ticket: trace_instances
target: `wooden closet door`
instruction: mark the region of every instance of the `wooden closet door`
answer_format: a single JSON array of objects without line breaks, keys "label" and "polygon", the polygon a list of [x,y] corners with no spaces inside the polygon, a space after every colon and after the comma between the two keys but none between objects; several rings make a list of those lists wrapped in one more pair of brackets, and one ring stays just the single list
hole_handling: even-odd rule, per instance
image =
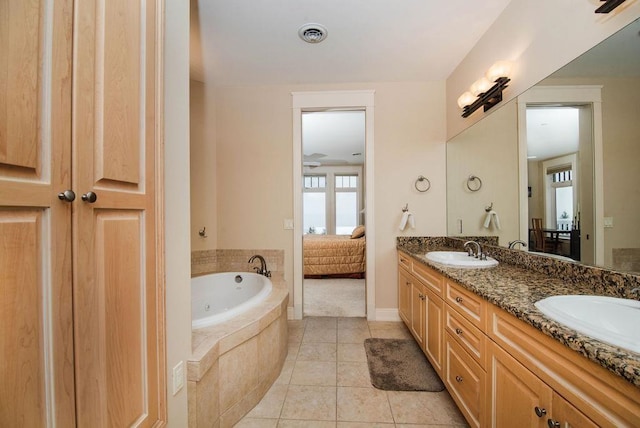
[{"label": "wooden closet door", "polygon": [[71,267],[71,203],[58,199],[58,193],[70,188],[72,0],[0,0],[0,427],[67,427],[75,425],[73,355]]},{"label": "wooden closet door", "polygon": [[95,202],[79,200],[74,209],[74,322],[78,427],[98,427],[151,426],[163,417],[164,409],[164,350],[159,292],[156,277],[155,151],[156,147],[156,6],[153,0],[75,0],[73,112],[73,179],[79,198],[92,192],[97,196]]}]

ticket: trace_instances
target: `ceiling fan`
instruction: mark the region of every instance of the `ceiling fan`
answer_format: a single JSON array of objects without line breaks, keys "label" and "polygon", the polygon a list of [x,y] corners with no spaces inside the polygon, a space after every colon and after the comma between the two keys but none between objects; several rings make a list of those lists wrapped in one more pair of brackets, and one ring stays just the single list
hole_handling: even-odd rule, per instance
[{"label": "ceiling fan", "polygon": [[303,166],[309,167],[311,168],[315,168],[322,165],[323,164],[317,160],[327,156],[326,154],[318,153],[314,153],[310,155],[303,155]]}]

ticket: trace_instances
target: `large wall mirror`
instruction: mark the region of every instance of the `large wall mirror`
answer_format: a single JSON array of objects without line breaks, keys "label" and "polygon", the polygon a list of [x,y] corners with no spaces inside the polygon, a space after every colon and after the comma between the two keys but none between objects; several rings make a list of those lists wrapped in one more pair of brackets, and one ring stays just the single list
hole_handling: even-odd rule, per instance
[{"label": "large wall mirror", "polygon": [[498,236],[501,247],[520,239],[526,246],[514,242],[512,246],[553,257],[630,272],[640,272],[640,100],[640,20],[636,20],[518,97],[503,105],[447,143],[447,203],[449,236]]}]

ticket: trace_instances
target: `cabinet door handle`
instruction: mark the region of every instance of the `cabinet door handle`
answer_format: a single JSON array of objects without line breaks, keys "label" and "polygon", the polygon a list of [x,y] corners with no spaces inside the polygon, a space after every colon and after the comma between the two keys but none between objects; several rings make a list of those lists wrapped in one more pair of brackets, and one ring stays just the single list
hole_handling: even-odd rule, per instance
[{"label": "cabinet door handle", "polygon": [[455,378],[456,381],[458,382],[462,382],[463,380],[464,379],[460,376],[458,374]]},{"label": "cabinet door handle", "polygon": [[[542,417],[547,414],[547,413],[546,409],[535,406],[534,410],[537,416],[541,418]],[[549,421],[551,421],[550,419]]]},{"label": "cabinet door handle", "polygon": [[68,202],[72,202],[75,200],[76,196],[74,192],[69,189],[59,193],[58,196],[59,199]]},{"label": "cabinet door handle", "polygon": [[458,335],[462,335],[463,331],[462,329],[458,328],[457,329],[456,327],[455,332]]},{"label": "cabinet door handle", "polygon": [[463,299],[462,298],[458,296],[458,297],[455,298],[455,301],[458,303],[462,303]]},{"label": "cabinet door handle", "polygon": [[93,192],[90,191],[82,195],[81,198],[84,202],[93,203],[97,200],[97,194]]},{"label": "cabinet door handle", "polygon": [[552,420],[553,419],[548,419],[548,424],[549,428],[557,428],[561,427],[561,426],[560,422]]}]

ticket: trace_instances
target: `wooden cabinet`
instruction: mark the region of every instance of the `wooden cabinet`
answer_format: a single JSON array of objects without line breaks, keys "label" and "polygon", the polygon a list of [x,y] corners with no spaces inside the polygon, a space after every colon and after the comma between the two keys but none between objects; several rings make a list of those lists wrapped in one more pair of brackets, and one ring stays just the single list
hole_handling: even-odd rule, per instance
[{"label": "wooden cabinet", "polygon": [[408,273],[402,268],[398,268],[398,295],[399,315],[408,327],[411,325],[411,301],[412,283],[412,279]]},{"label": "wooden cabinet", "polygon": [[505,351],[492,341],[489,373],[491,377],[490,382],[493,386],[489,396],[490,415],[495,427],[509,427],[516,426],[520,427],[581,428],[594,428],[598,426],[584,414],[531,372]]},{"label": "wooden cabinet", "polygon": [[489,396],[490,413],[493,426],[500,427],[535,427],[542,428],[547,426],[547,420],[550,415],[552,403],[552,390],[543,382],[498,346],[492,342],[490,354],[489,368],[491,389]]},{"label": "wooden cabinet", "polygon": [[411,284],[411,321],[410,328],[414,337],[419,344],[421,348],[424,348],[425,325],[426,297],[424,293],[424,286],[419,282],[414,280]]},{"label": "wooden cabinet", "polygon": [[444,331],[443,327],[444,311],[444,303],[442,299],[434,294],[430,289],[425,289],[425,295],[426,299],[425,306],[426,311],[425,320],[426,324],[424,344],[423,349],[433,367],[440,377],[443,376],[444,346]]},{"label": "wooden cabinet", "polygon": [[553,428],[595,428],[599,427],[584,414],[578,410],[560,395],[554,392],[552,402],[552,406],[553,418],[547,418],[547,426]]},{"label": "wooden cabinet", "polygon": [[486,382],[485,360],[486,356],[486,336],[480,328],[486,325],[486,302],[478,296],[464,289],[453,281],[445,279],[445,312],[444,316],[445,344],[446,353],[445,358],[445,366],[446,376],[444,380],[453,398],[471,426],[478,427],[485,426],[486,414],[486,396],[485,392]]},{"label": "wooden cabinet", "polygon": [[[410,328],[413,318],[411,294],[418,296],[413,302],[419,315],[424,314],[425,327],[421,343],[423,350],[444,382],[452,397],[471,426],[514,427],[640,427],[640,389],[584,357],[434,270],[404,254],[403,263],[399,265],[399,294],[407,297],[399,302],[401,316]],[[420,297],[421,292],[425,297],[424,302]]]},{"label": "wooden cabinet", "polygon": [[163,423],[165,397],[162,291],[157,271],[159,265],[156,161],[159,144],[156,122],[158,69],[157,49],[160,2],[121,0],[98,2],[90,0],[6,0],[0,15],[0,362],[0,426],[150,426]]},{"label": "wooden cabinet", "polygon": [[[558,410],[551,403],[547,413],[548,417],[564,426],[570,426],[583,418],[598,426],[605,427],[633,427],[640,426],[640,389],[632,385],[599,365],[592,362],[536,329],[495,306],[490,304],[488,335],[493,343],[491,359],[496,354],[504,352],[523,366],[535,377],[545,384],[555,394],[553,403],[559,405]],[[492,410],[500,412],[507,403],[502,400],[496,400]],[[576,426],[590,426],[587,424],[579,424]]]},{"label": "wooden cabinet", "polygon": [[[443,308],[444,304],[440,295],[436,295],[433,290],[437,290],[442,293],[442,277],[434,271],[423,265],[418,267],[418,263],[413,263],[411,258],[403,253],[399,252],[398,285],[399,314],[426,355],[437,373],[442,377],[444,333],[442,326],[444,312]],[[418,271],[421,278],[427,278],[426,283],[415,275]]]},{"label": "wooden cabinet", "polygon": [[445,374],[444,381],[452,397],[467,420],[472,427],[481,427],[485,426],[486,405],[485,382],[486,374],[484,370],[451,336],[448,332],[445,336],[445,347],[446,351],[445,360]]}]

